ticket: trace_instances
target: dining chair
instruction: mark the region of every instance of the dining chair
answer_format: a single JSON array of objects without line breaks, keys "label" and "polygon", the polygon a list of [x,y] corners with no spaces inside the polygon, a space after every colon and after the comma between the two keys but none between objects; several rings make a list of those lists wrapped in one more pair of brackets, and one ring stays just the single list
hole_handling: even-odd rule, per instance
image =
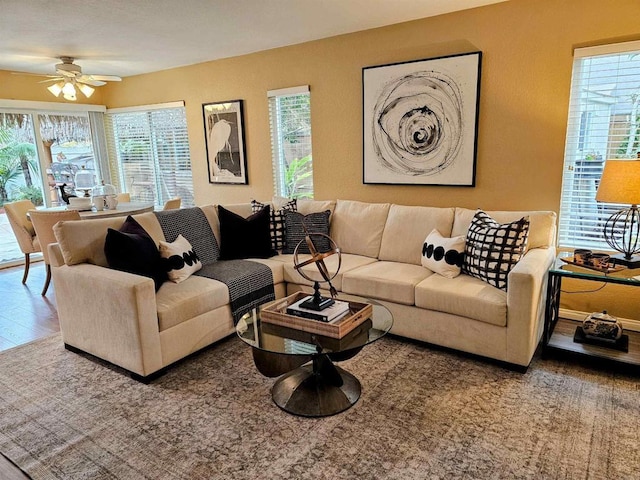
[{"label": "dining chair", "polygon": [[48,245],[57,242],[53,230],[53,226],[60,221],[77,220],[81,219],[79,212],[75,210],[51,211],[30,210],[29,216],[41,245],[44,259],[46,266],[46,277],[44,286],[41,295],[45,295],[49,286],[51,278],[51,269],[48,250]]},{"label": "dining chair", "polygon": [[179,209],[181,206],[181,197],[176,197],[166,201],[164,205],[163,210]]},{"label": "dining chair", "polygon": [[25,284],[28,276],[30,264],[30,254],[33,253],[41,252],[41,246],[32,224],[27,216],[29,210],[35,209],[35,205],[29,200],[22,200],[14,202],[6,203],[4,205],[6,214],[19,246],[22,252],[25,256],[25,266],[22,283]]},{"label": "dining chair", "polygon": [[118,193],[116,196],[117,201],[120,203],[127,203],[131,202],[131,200],[130,193],[126,192],[122,192],[124,193]]}]

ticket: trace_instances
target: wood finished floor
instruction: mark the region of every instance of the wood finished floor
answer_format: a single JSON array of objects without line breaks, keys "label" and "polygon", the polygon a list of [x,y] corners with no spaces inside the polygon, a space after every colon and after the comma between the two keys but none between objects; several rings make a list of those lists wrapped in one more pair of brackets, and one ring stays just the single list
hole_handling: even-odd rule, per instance
[{"label": "wood finished floor", "polygon": [[[24,270],[23,266],[0,269],[0,351],[8,350],[16,346],[49,336],[59,331],[59,326],[56,308],[53,282],[50,286],[46,295],[42,297],[41,292],[45,279],[46,273],[44,262],[38,262],[31,265],[29,275],[25,286],[21,282]],[[23,480],[29,478],[4,457],[0,454],[0,480]]]},{"label": "wood finished floor", "polygon": [[45,296],[40,295],[45,280],[46,274],[44,262],[38,262],[31,265],[29,274],[26,284],[21,283],[24,270],[22,266],[3,269],[0,270],[0,352],[53,334],[59,331],[59,326],[53,284],[52,282]]}]

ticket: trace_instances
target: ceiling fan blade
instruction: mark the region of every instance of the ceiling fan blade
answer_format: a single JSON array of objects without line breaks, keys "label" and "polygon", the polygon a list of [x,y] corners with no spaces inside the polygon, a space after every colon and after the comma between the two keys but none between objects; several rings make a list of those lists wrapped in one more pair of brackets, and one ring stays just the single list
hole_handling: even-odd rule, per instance
[{"label": "ceiling fan blade", "polygon": [[122,81],[121,77],[112,75],[84,75],[82,76],[91,80],[106,81]]},{"label": "ceiling fan blade", "polygon": [[92,86],[102,86],[106,85],[106,82],[92,79],[87,77],[91,76],[87,76],[85,75],[76,80],[79,83],[83,83]]},{"label": "ceiling fan blade", "polygon": [[46,80],[39,81],[38,83],[42,83],[53,82],[63,81],[64,79],[63,77],[57,76],[58,77],[53,77]]}]

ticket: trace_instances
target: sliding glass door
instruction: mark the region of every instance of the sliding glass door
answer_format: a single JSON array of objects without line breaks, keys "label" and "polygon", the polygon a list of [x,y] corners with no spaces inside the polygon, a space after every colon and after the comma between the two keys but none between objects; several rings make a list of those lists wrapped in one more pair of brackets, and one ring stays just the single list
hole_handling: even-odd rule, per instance
[{"label": "sliding glass door", "polygon": [[24,259],[2,207],[5,203],[27,199],[33,202],[35,206],[55,206],[63,203],[62,194],[63,188],[67,193],[75,194],[74,179],[78,170],[85,169],[93,173],[97,184],[100,177],[96,164],[89,118],[86,112],[78,113],[7,110],[0,110],[0,265],[19,260]]}]

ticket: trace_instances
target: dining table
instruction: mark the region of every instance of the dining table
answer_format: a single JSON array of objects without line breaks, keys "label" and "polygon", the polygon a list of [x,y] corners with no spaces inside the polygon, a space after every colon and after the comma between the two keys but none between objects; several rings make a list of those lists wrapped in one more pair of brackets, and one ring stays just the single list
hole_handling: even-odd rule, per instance
[{"label": "dining table", "polygon": [[154,204],[146,202],[119,202],[115,209],[107,209],[96,211],[95,208],[89,209],[79,209],[66,205],[43,208],[38,210],[47,211],[53,211],[78,210],[81,219],[85,220],[124,216],[132,215],[154,211]]}]

